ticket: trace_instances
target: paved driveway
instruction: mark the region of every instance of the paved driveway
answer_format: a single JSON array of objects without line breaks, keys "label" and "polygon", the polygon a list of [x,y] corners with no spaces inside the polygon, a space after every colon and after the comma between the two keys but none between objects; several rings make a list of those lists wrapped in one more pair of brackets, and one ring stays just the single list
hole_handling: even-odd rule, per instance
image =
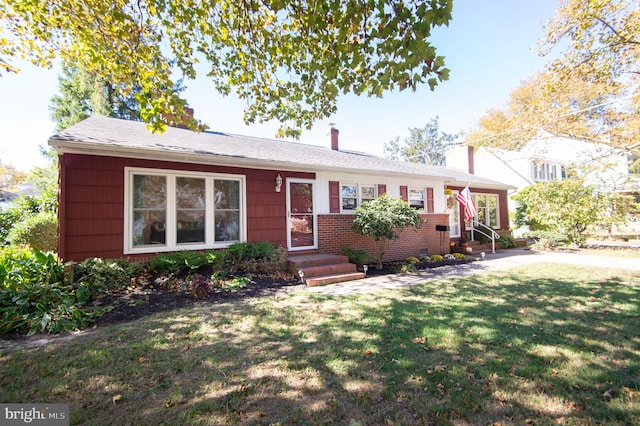
[{"label": "paved driveway", "polygon": [[337,296],[352,294],[372,292],[422,283],[432,280],[462,276],[466,276],[489,271],[502,270],[525,265],[548,262],[587,266],[612,268],[624,270],[640,271],[640,250],[638,250],[638,257],[630,258],[611,256],[602,256],[594,254],[583,254],[579,252],[537,252],[524,248],[501,250],[493,254],[488,252],[484,261],[479,261],[461,265],[451,265],[412,273],[384,275],[347,282],[315,287],[308,287],[305,291]]}]

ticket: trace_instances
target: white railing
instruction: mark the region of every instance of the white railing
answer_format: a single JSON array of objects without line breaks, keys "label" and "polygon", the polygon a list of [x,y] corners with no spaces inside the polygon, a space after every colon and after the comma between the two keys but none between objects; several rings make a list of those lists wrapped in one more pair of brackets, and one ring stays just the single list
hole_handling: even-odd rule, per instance
[{"label": "white railing", "polygon": [[[499,234],[494,230],[485,224],[478,222],[475,218],[471,220],[471,240],[475,240],[474,236],[474,232],[478,232],[491,240],[492,244],[492,253],[495,253],[495,241],[500,238],[500,234]],[[485,232],[477,227],[484,229],[484,230],[488,232]]]}]

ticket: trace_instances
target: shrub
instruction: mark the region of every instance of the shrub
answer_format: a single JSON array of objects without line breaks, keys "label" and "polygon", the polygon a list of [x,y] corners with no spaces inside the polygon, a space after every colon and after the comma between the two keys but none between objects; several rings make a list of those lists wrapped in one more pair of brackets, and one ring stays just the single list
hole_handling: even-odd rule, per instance
[{"label": "shrub", "polygon": [[443,255],[435,254],[430,256],[430,261],[433,262],[442,262],[444,259]]},{"label": "shrub", "polygon": [[230,273],[241,273],[245,272],[252,273],[269,273],[284,270],[286,266],[286,251],[281,247],[276,247],[272,243],[266,242],[251,243],[245,242],[243,243],[235,243],[228,247],[225,251],[223,263],[224,268]]},{"label": "shrub", "polygon": [[466,258],[464,254],[460,253],[453,253],[453,255],[454,259],[459,260],[465,260]]},{"label": "shrub", "polygon": [[211,289],[211,283],[210,279],[203,275],[198,274],[189,279],[189,283],[191,294],[197,299],[201,300],[207,298]]},{"label": "shrub", "polygon": [[533,231],[524,234],[524,237],[532,239],[535,241],[533,248],[540,249],[552,249],[561,246],[565,246],[570,242],[567,236],[555,231]]},{"label": "shrub", "polygon": [[203,254],[195,251],[181,251],[172,253],[158,255],[151,259],[149,267],[153,270],[158,271],[163,271],[172,273],[184,270],[195,270],[205,265],[215,263],[218,256],[217,252],[211,251]]},{"label": "shrub", "polygon": [[382,266],[382,261],[390,246],[390,242],[399,238],[400,231],[405,228],[412,228],[417,232],[420,228],[423,221],[418,211],[414,209],[406,202],[398,198],[393,198],[387,194],[384,194],[372,201],[362,204],[356,208],[355,217],[352,228],[356,233],[365,236],[369,236],[373,238],[375,246],[375,252],[374,256],[379,270]]},{"label": "shrub", "polygon": [[96,298],[98,295],[121,289],[130,284],[132,277],[140,274],[144,270],[141,264],[121,259],[112,259],[90,258],[78,263],[72,262],[65,263],[65,282],[75,288],[80,303],[85,303]]},{"label": "shrub", "polygon": [[11,248],[2,250],[0,256],[0,334],[14,333],[31,335],[39,331],[58,332],[86,327],[95,317],[101,315],[103,310],[99,308],[86,309],[82,308],[75,288],[62,282],[63,268],[53,253],[46,253],[36,250]]},{"label": "shrub", "polygon": [[517,247],[517,245],[515,239],[511,236],[502,236],[496,241],[500,243],[501,248],[513,248]]},{"label": "shrub", "polygon": [[342,252],[348,257],[350,262],[356,264],[358,268],[362,268],[362,266],[368,262],[371,256],[366,250],[349,248],[350,247],[343,247]]},{"label": "shrub", "polygon": [[41,212],[27,218],[20,222],[15,223],[8,235],[7,240],[14,245],[28,245],[39,251],[55,251],[57,247],[57,217],[55,213],[51,212]]},{"label": "shrub", "polygon": [[6,210],[0,210],[0,247],[3,247],[9,244],[8,238],[9,234],[16,223],[21,220],[21,216],[19,212],[15,209],[10,209]]}]

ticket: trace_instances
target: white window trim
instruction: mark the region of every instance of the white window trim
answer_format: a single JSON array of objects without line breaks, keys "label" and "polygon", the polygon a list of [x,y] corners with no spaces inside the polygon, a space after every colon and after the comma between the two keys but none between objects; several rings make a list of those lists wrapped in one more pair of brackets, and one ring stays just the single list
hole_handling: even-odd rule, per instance
[{"label": "white window trim", "polygon": [[[224,242],[214,242],[214,212],[212,199],[213,189],[213,183],[214,179],[236,180],[240,182],[239,188],[240,194],[240,229],[239,241],[244,242],[247,234],[246,223],[246,175],[197,172],[166,169],[160,169],[129,167],[124,168],[124,229],[123,236],[124,254],[144,254],[151,253],[224,248],[238,241]],[[165,245],[158,244],[134,247],[132,231],[133,219],[133,175],[142,175],[165,176],[167,180],[167,212]],[[176,208],[175,183],[177,177],[185,177],[200,178],[205,180],[205,243],[190,243],[176,244]]]}]

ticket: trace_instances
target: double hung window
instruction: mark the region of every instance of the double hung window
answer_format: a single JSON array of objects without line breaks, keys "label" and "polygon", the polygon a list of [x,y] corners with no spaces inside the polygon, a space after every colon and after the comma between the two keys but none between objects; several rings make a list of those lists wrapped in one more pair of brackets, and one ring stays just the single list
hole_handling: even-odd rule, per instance
[{"label": "double hung window", "polygon": [[375,186],[371,185],[342,184],[340,193],[341,197],[341,208],[342,212],[350,212],[355,211],[358,206],[365,202],[371,201],[375,199],[377,195]]},{"label": "double hung window", "polygon": [[478,214],[477,217],[478,222],[482,223],[492,228],[496,229],[500,227],[499,219],[498,194],[485,194],[479,193],[473,195]]},{"label": "double hung window", "polygon": [[409,203],[411,207],[421,212],[425,212],[425,194],[424,189],[409,189]]}]

